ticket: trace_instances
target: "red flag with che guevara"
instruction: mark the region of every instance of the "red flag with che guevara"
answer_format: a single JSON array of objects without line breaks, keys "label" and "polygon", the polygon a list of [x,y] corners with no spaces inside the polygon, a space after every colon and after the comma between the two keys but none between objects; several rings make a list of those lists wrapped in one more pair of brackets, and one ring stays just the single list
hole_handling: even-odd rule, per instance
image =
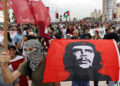
[{"label": "red flag with che guevara", "polygon": [[70,81],[90,81],[88,80],[95,81],[107,81],[105,80],[112,81],[118,81],[119,79],[119,54],[118,49],[116,43],[112,40],[69,40],[59,39],[61,40],[56,39],[54,40],[53,40],[48,51],[47,56],[43,82],[46,83],[51,82]]}]

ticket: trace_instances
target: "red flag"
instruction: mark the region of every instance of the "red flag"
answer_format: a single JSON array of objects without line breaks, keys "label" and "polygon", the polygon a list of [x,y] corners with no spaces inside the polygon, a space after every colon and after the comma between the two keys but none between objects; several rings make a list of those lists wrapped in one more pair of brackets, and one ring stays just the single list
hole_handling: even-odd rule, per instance
[{"label": "red flag", "polygon": [[[44,37],[46,41],[48,47],[49,46],[48,40],[50,40],[51,38],[50,35],[48,31],[46,32],[46,30],[49,28],[46,28],[45,23],[44,21],[40,21],[40,22],[38,22],[38,26],[39,26],[39,33],[41,37]],[[49,12],[49,8],[47,7],[47,10]],[[50,17],[49,17],[50,18]],[[50,20],[51,20],[51,19]]]},{"label": "red flag", "polygon": [[47,8],[47,23],[48,21],[47,29],[48,27],[49,26],[51,22],[51,18],[49,12],[50,8],[49,7],[45,7]]},{"label": "red flag", "polygon": [[45,29],[46,29],[45,27],[45,23],[43,22],[39,22],[38,24],[39,28],[39,32],[40,36],[41,36],[49,40],[50,39],[52,38],[50,37],[49,33],[45,33]]},{"label": "red flag", "polygon": [[59,17],[59,14],[57,12],[56,14],[56,19],[60,18]]},{"label": "red flag", "polygon": [[49,41],[51,38],[49,34],[50,33],[45,33],[45,28],[46,30],[45,25],[45,23],[41,21],[41,22],[38,23],[39,29],[39,33],[41,37],[44,37],[47,45],[48,48],[49,46]]},{"label": "red flag", "polygon": [[118,81],[119,79],[119,64],[120,62],[118,50],[116,45],[113,40],[65,40],[61,39],[61,40],[56,39],[54,40],[53,40],[47,54],[46,65],[44,75],[44,83],[53,82],[68,81],[90,81],[88,80],[97,81],[101,81],[105,80],[112,81]]},{"label": "red flag", "polygon": [[70,11],[67,11],[67,15],[70,16]]},{"label": "red flag", "polygon": [[48,27],[50,24],[51,19],[49,15],[49,8],[46,8],[42,1],[40,0],[30,0],[31,7],[32,13],[33,11],[34,18],[36,22],[39,27],[39,30],[40,36],[44,37],[48,47],[49,47],[49,39],[51,39],[50,35],[48,34],[50,33],[45,33],[45,29],[48,28]]},{"label": "red flag", "polygon": [[39,31],[41,36],[46,38],[47,40],[50,39],[50,35],[45,33],[45,28],[49,28],[48,27],[50,24],[51,18],[50,20],[49,12],[49,8],[46,8],[44,4],[43,4],[41,0],[19,0],[15,1],[17,0],[12,0],[13,6],[13,10],[15,14],[16,20],[18,24],[21,23],[28,23],[37,24],[39,27]]},{"label": "red flag", "polygon": [[35,19],[36,21],[36,23],[43,22],[45,23],[45,26],[47,29],[50,24],[51,19],[50,18],[48,10],[48,8],[46,8],[44,4],[43,4],[41,0],[30,0],[31,8],[32,11]]},{"label": "red flag", "polygon": [[29,1],[27,0],[12,0],[12,6],[15,16],[17,23],[17,24],[24,23],[29,23],[36,24],[32,13],[31,9],[29,5]]},{"label": "red flag", "polygon": [[115,19],[116,19],[117,16],[115,12],[113,15],[114,20]]},{"label": "red flag", "polygon": [[[11,0],[8,0],[7,5],[7,9],[11,9],[12,8],[12,4]],[[4,1],[0,1],[0,10],[3,10],[4,8]]]}]

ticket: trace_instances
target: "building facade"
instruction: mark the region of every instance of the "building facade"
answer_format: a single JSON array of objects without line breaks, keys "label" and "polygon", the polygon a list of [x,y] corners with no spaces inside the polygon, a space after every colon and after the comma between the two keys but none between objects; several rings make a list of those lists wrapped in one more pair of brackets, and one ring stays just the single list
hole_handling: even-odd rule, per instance
[{"label": "building facade", "polygon": [[118,1],[114,0],[103,0],[103,21],[106,20],[106,21],[110,21],[115,20],[114,15],[115,14],[117,13],[116,8],[116,2]]},{"label": "building facade", "polygon": [[100,15],[102,15],[100,10],[95,9],[91,14],[91,18],[94,18],[96,20],[102,16]]},{"label": "building facade", "polygon": [[117,3],[117,20],[120,21],[120,3]]},{"label": "building facade", "polygon": [[103,4],[102,8],[103,6],[102,11],[102,20],[104,21],[106,17],[105,16],[105,4],[106,0],[103,0]]}]

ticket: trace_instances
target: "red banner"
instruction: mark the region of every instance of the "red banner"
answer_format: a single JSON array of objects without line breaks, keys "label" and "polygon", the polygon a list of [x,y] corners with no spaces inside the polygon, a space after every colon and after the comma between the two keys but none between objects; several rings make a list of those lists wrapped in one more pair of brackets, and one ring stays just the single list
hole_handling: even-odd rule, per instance
[{"label": "red banner", "polygon": [[41,0],[30,0],[31,8],[32,11],[35,19],[36,21],[36,23],[43,22],[45,23],[45,27],[48,28],[49,25],[51,20],[49,15],[49,11],[48,8],[46,8],[44,4],[43,4]]},{"label": "red banner", "polygon": [[119,55],[117,47],[113,40],[62,40],[64,39],[58,40],[56,39],[52,41],[51,45],[47,54],[46,65],[44,75],[44,83],[52,82],[69,81],[90,81],[88,80],[97,81],[102,81],[106,80],[111,81],[118,81],[119,79]]},{"label": "red banner", "polygon": [[39,28],[39,32],[40,36],[45,38],[47,46],[49,47],[49,39],[51,39],[50,35],[48,34],[50,33],[45,33],[45,29],[48,28],[49,24],[50,26],[51,19],[49,15],[49,9],[50,8],[46,7],[45,6],[41,0],[30,0],[31,9],[33,13],[34,17],[35,20]]},{"label": "red banner", "polygon": [[57,12],[56,14],[56,19],[60,18],[59,17],[59,14]]},{"label": "red banner", "polygon": [[31,10],[29,3],[29,1],[27,0],[12,0],[12,4],[13,12],[14,12],[17,23],[17,24],[24,23],[29,23],[36,24],[34,18],[34,17]]},{"label": "red banner", "polygon": [[[12,8],[12,4],[11,0],[8,0],[7,5],[7,9],[11,9]],[[3,10],[4,8],[4,1],[0,1],[0,10]]]},{"label": "red banner", "polygon": [[115,18],[116,20],[117,15],[115,12],[113,15],[114,20]]}]

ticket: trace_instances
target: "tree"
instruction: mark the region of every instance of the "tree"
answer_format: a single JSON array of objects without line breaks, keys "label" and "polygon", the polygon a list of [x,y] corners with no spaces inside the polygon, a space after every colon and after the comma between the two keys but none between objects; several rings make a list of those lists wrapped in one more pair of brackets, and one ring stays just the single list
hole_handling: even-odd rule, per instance
[{"label": "tree", "polygon": [[83,18],[83,20],[90,20],[92,18],[90,17],[87,17]]}]

